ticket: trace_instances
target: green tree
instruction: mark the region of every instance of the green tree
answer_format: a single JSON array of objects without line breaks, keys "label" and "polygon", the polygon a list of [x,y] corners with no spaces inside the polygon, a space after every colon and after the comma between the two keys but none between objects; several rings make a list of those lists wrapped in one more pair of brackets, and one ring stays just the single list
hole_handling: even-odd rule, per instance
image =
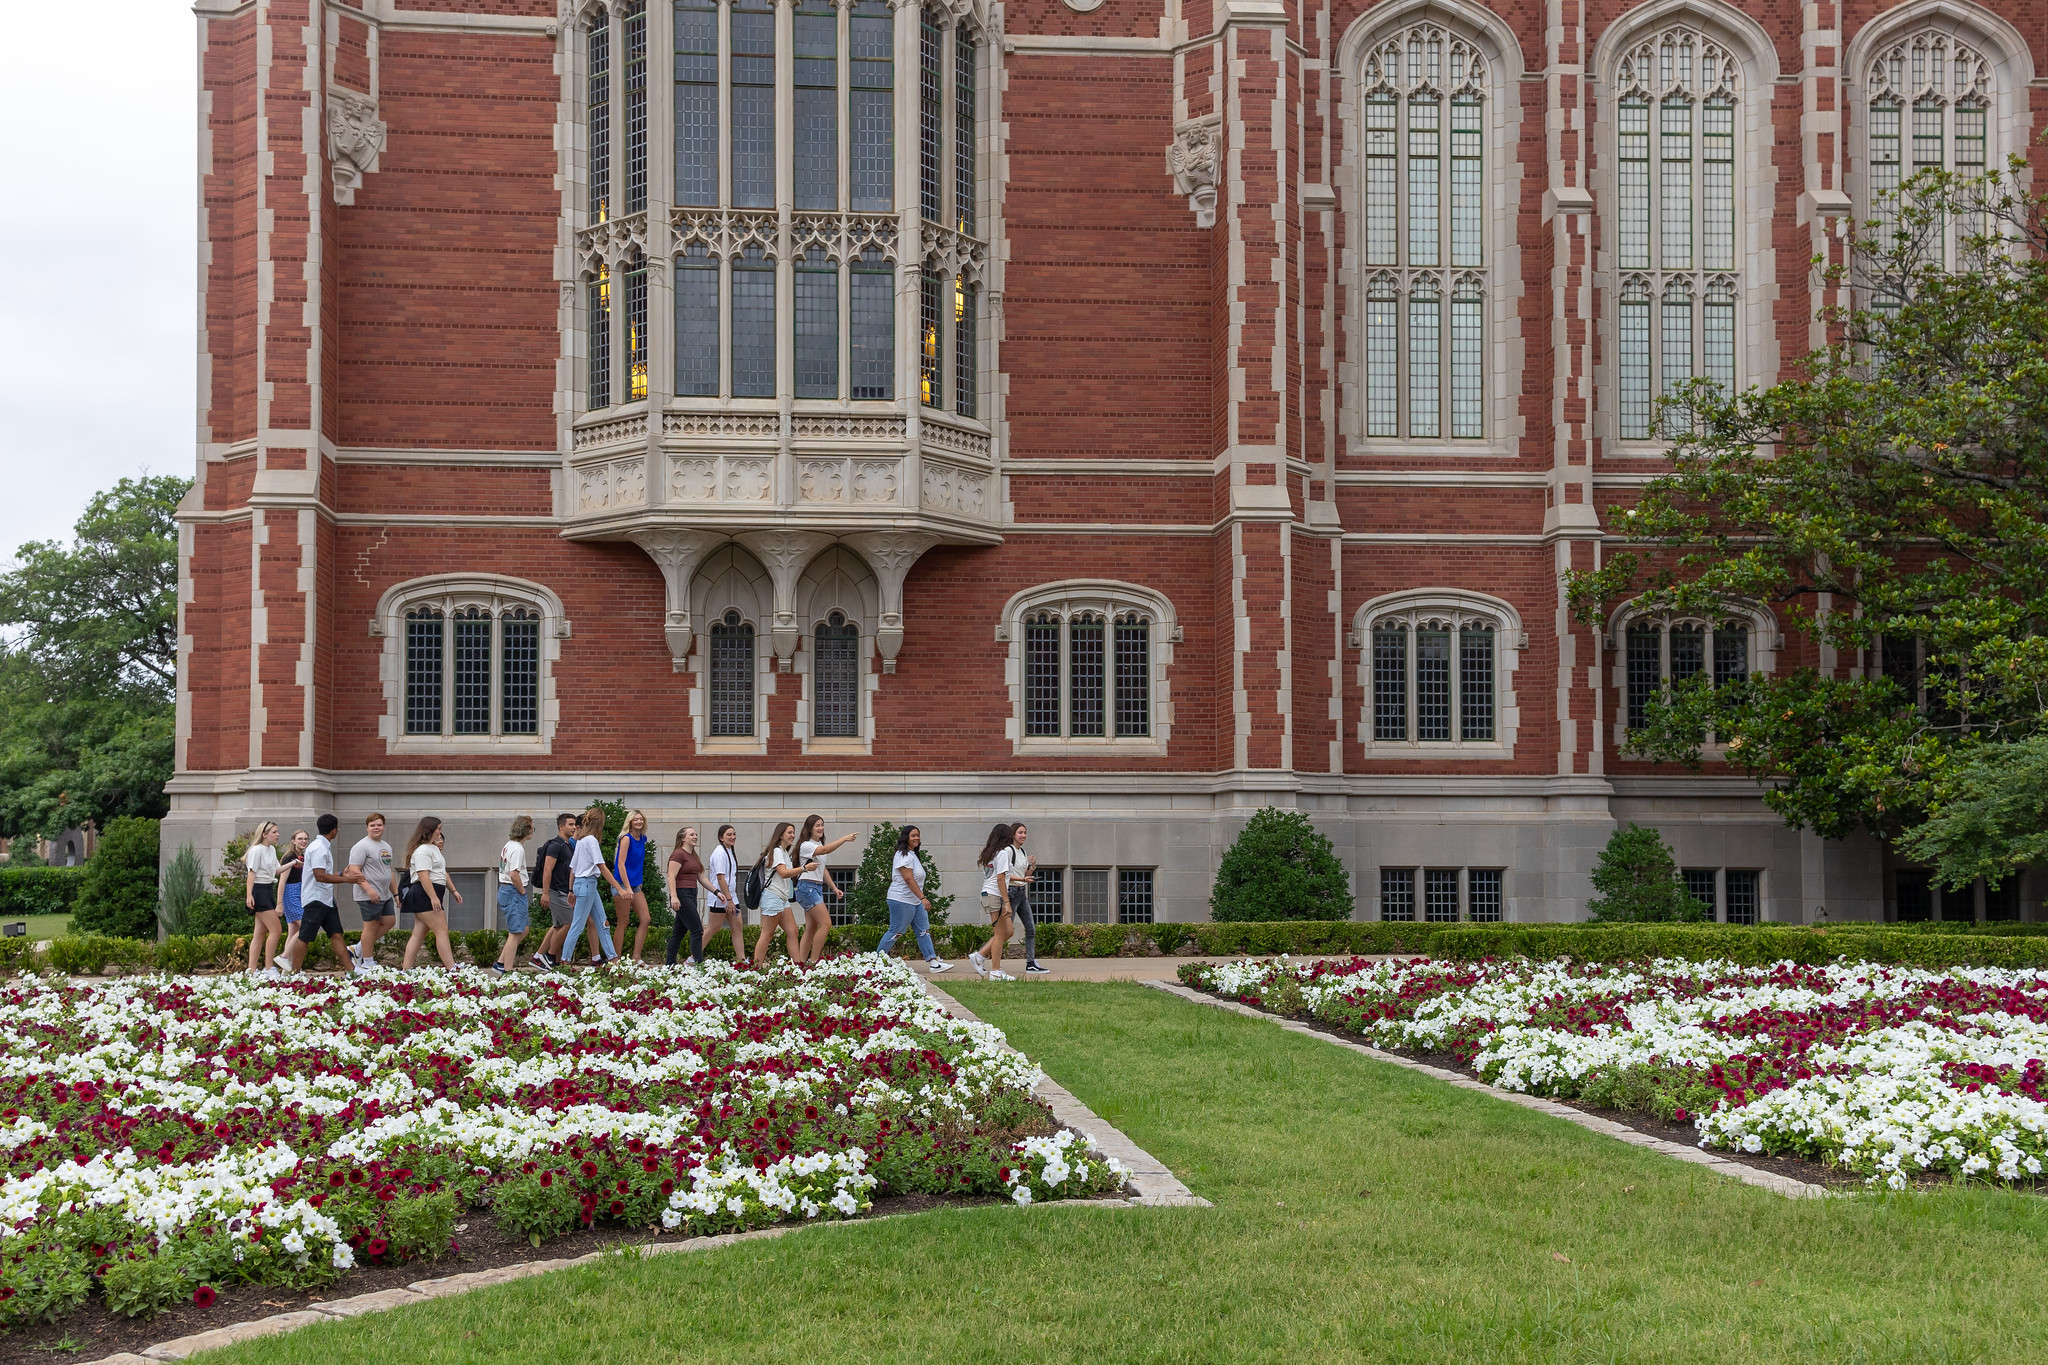
[{"label": "green tree", "polygon": [[129,938],[154,937],[157,925],[158,897],[159,823],[153,819],[125,816],[112,819],[101,833],[93,856],[88,860],[73,912],[73,929],[80,933],[94,932]]},{"label": "green tree", "polygon": [[1699,921],[1711,917],[1706,905],[1687,891],[1680,880],[1673,855],[1656,830],[1631,824],[1615,831],[1596,862],[1591,879],[1597,895],[1587,902],[1593,921],[1601,923]]},{"label": "green tree", "polygon": [[1221,860],[1210,901],[1213,921],[1341,920],[1350,918],[1354,905],[1347,872],[1328,841],[1302,813],[1267,807],[1256,812]]},{"label": "green tree", "polygon": [[[1674,685],[1627,744],[1638,755],[1697,767],[1710,738],[1789,823],[1835,838],[1861,828],[1894,840],[1956,800],[1972,800],[1980,834],[1995,835],[1994,812],[2023,807],[1984,801],[1991,786],[2031,770],[1996,753],[2041,731],[2048,670],[2048,458],[2048,231],[2041,200],[2014,192],[2010,172],[1971,181],[1929,171],[1909,181],[1884,221],[1864,224],[1847,263],[1826,273],[1863,306],[1826,315],[1840,338],[1773,387],[1727,395],[1703,380],[1687,385],[1659,411],[1662,432],[1673,441],[1673,468],[1617,519],[1631,545],[1594,571],[1570,574],[1569,592],[1580,619],[1597,624],[1622,602],[1705,618],[1766,603],[1785,626],[1835,654],[1832,674],[1801,666],[1718,686],[1704,675]],[[1983,863],[1975,854],[1940,866],[1951,885]],[[1989,854],[2007,867],[2027,855],[2013,843]],[[1955,840],[1913,847],[1965,852]],[[1965,238],[1944,252],[1944,232]]]},{"label": "green tree", "polygon": [[[890,922],[886,902],[899,828],[893,822],[884,821],[872,826],[852,886],[840,888],[846,897],[848,908],[858,924],[885,926]],[[920,846],[919,858],[923,868],[921,883],[930,906],[929,919],[933,926],[945,925],[953,896],[939,894],[940,874],[932,854]]]}]

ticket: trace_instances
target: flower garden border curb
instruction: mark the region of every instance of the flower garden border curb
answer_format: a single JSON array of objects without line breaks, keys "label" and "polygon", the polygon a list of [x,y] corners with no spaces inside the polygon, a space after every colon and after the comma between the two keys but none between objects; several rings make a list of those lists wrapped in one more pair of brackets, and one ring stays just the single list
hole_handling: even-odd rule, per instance
[{"label": "flower garden border curb", "polygon": [[[1193,1193],[1173,1172],[1113,1126],[1108,1124],[1058,1083],[1045,1076],[1036,1093],[1047,1102],[1057,1123],[1095,1137],[1101,1154],[1116,1158],[1131,1169],[1130,1186],[1139,1192],[1125,1203],[1134,1206],[1214,1207],[1211,1202]],[[924,981],[926,992],[953,1017],[970,1022],[984,1022],[928,979]],[[1113,1203],[1117,1201],[1059,1201],[1063,1203]],[[1005,1043],[1005,1050],[1016,1051]]]},{"label": "flower garden border curb", "polygon": [[1235,1001],[1219,999],[1171,982],[1143,981],[1138,984],[1196,1003],[1235,1012],[1388,1064],[1430,1076],[1462,1089],[1472,1090],[1576,1124],[1585,1129],[1703,1168],[1790,1199],[1826,1198],[1831,1194],[1826,1188],[1727,1160],[1701,1149],[1668,1141],[1549,1099],[1502,1089],[1458,1073],[1343,1039],[1300,1022],[1262,1011]]}]

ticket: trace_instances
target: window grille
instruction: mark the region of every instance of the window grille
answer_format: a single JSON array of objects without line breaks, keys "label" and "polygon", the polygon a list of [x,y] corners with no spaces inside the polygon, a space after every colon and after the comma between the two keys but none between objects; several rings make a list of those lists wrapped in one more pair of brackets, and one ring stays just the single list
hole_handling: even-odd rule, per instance
[{"label": "window grille", "polygon": [[1375,743],[1489,743],[1497,741],[1497,634],[1493,620],[1457,611],[1442,616],[1427,608],[1379,617],[1367,630],[1370,667],[1371,736]]},{"label": "window grille", "polygon": [[1679,683],[1701,675],[1705,666],[1705,631],[1696,624],[1674,624],[1669,629],[1669,675],[1671,683]]},{"label": "window grille", "polygon": [[523,607],[511,609],[503,615],[500,672],[500,729],[506,735],[538,735],[539,704],[540,622],[539,614]]},{"label": "window grille", "polygon": [[831,0],[801,0],[793,16],[795,145],[794,150],[795,202],[796,209],[836,209],[838,205],[838,18]]},{"label": "window grille", "polygon": [[1100,617],[1079,617],[1069,621],[1069,735],[1077,737],[1102,737],[1105,733],[1104,624]]},{"label": "window grille", "polygon": [[850,27],[851,57],[851,208],[857,212],[887,211],[893,208],[893,99],[894,19],[886,0],[860,0],[853,9]]},{"label": "window grille", "polygon": [[841,611],[833,611],[827,620],[814,627],[813,732],[816,737],[858,737],[860,733],[860,664],[858,648],[859,630]]},{"label": "window grille", "polygon": [[941,327],[943,318],[944,279],[939,275],[927,273],[921,276],[920,313],[921,343],[921,401],[925,406],[944,407]]},{"label": "window grille", "polygon": [[1026,620],[1024,644],[1025,731],[1028,736],[1057,737],[1060,733],[1060,625],[1055,618],[1042,614]]},{"label": "window grille", "polygon": [[1475,275],[1449,280],[1442,268],[1484,268],[1486,73],[1484,58],[1469,41],[1431,22],[1386,35],[1367,52],[1362,71],[1364,142],[1364,264],[1376,268],[1365,293],[1365,430],[1368,437],[1466,441],[1484,437],[1484,277]]},{"label": "window grille", "polygon": [[1466,741],[1490,741],[1494,739],[1494,635],[1491,627],[1481,624],[1468,624],[1462,628],[1460,635],[1460,738]]},{"label": "window grille", "polygon": [[[1897,225],[1898,197],[1905,175],[1942,168],[1968,180],[1983,176],[1987,168],[1990,62],[1984,54],[1945,33],[1924,30],[1887,45],[1873,60],[1867,86],[1871,94],[1867,135],[1872,209],[1880,224],[1880,243],[1889,249]],[[1982,213],[1969,212],[1946,224],[1928,248],[1932,264],[1943,265],[1960,258],[1962,248],[1985,229]],[[1906,110],[1910,108],[1910,167],[1902,166],[1903,137]]]},{"label": "window grille", "polygon": [[849,904],[849,896],[858,875],[858,866],[836,866],[826,868],[835,890],[827,890],[826,902],[831,924],[835,926],[850,926],[858,922],[857,915]]},{"label": "window grille", "polygon": [[625,166],[625,213],[639,213],[647,208],[648,102],[647,79],[647,19],[643,0],[634,0],[625,11],[622,27],[625,60],[623,73]]},{"label": "window grille", "polygon": [[1408,695],[1408,628],[1403,622],[1381,624],[1373,631],[1374,739],[1380,741],[1401,741],[1407,739]]},{"label": "window grille", "polygon": [[1154,922],[1154,869],[1118,869],[1118,922],[1122,924],[1149,924]]},{"label": "window grille", "polygon": [[1380,875],[1380,917],[1382,921],[1412,922],[1415,917],[1414,869],[1394,869],[1382,868]]},{"label": "window grille", "polygon": [[1929,871],[1914,869],[1900,869],[1894,872],[1894,892],[1897,922],[1924,922],[1933,919],[1935,892]]},{"label": "window grille", "polygon": [[1087,869],[1077,868],[1072,870],[1074,913],[1074,924],[1102,924],[1110,922],[1109,887],[1110,874],[1108,869]]},{"label": "window grille", "polygon": [[1064,917],[1064,868],[1041,866],[1035,869],[1027,894],[1029,908],[1035,923],[1040,925],[1061,923]]},{"label": "window grille", "polygon": [[1669,622],[1639,619],[1628,625],[1624,638],[1625,715],[1627,729],[1636,730],[1648,726],[1653,706],[1662,702],[1671,686],[1709,675],[1716,686],[1739,682],[1750,674],[1749,625],[1731,620],[1710,626],[1696,621]]},{"label": "window grille", "polygon": [[1418,628],[1415,633],[1416,649],[1417,738],[1423,741],[1445,741],[1452,737],[1450,665],[1451,632],[1439,623],[1432,622]]},{"label": "window grille", "polygon": [[2019,918],[2017,893],[2018,885],[2016,877],[2009,878],[1998,886],[1983,882],[1983,919],[1987,922],[2013,921]]},{"label": "window grille", "polygon": [[878,250],[868,249],[853,266],[850,287],[851,328],[850,349],[852,399],[893,399],[894,361],[893,339],[895,274],[894,268]]},{"label": "window grille", "polygon": [[839,354],[839,268],[820,250],[815,248],[798,260],[795,275],[796,301],[796,396],[813,398],[837,398]]},{"label": "window grille", "polygon": [[964,29],[955,29],[955,182],[954,197],[956,230],[970,235],[975,231],[976,211],[976,46]]},{"label": "window grille", "polygon": [[774,397],[776,392],[776,319],[775,315],[776,277],[774,262],[767,260],[760,246],[750,246],[732,265],[732,392],[739,397]]},{"label": "window grille", "polygon": [[647,396],[647,359],[648,281],[644,259],[635,256],[627,265],[624,275],[625,297],[625,354],[629,384],[629,401],[644,400]]},{"label": "window grille", "polygon": [[[1620,437],[1645,440],[1659,433],[1654,398],[1671,398],[1690,379],[1705,378],[1731,391],[1736,381],[1736,104],[1739,68],[1731,52],[1699,33],[1677,26],[1647,38],[1623,55],[1616,76],[1616,261],[1623,272],[1617,311],[1617,412]],[[1682,435],[1690,428],[1684,409],[1668,407],[1661,435]]]},{"label": "window grille", "polygon": [[420,608],[406,614],[406,734],[439,735],[442,729],[444,625],[441,612],[431,608]]},{"label": "window grille", "polygon": [[588,215],[594,223],[610,219],[612,158],[611,59],[611,37],[608,17],[601,15],[593,21],[589,34],[587,98],[588,169]]},{"label": "window grille", "polygon": [[742,620],[737,610],[729,610],[711,627],[709,660],[710,678],[709,734],[713,737],[755,737],[755,638],[753,626]]},{"label": "window grille", "polygon": [[731,50],[731,180],[733,205],[743,208],[770,208],[774,207],[775,145],[775,15],[772,0],[734,0],[729,17]]},{"label": "window grille", "polygon": [[1711,868],[1687,868],[1682,871],[1682,878],[1686,891],[1696,899],[1706,910],[1708,918],[1714,918],[1718,915],[1717,898],[1717,871]]},{"label": "window grille", "polygon": [[1740,622],[1725,622],[1716,629],[1714,637],[1714,674],[1716,687],[1746,680],[1750,672],[1748,627]]},{"label": "window grille", "polygon": [[1455,922],[1459,920],[1459,871],[1455,869],[1427,869],[1424,873],[1424,919],[1428,922]]},{"label": "window grille", "polygon": [[459,735],[489,734],[491,725],[490,701],[492,621],[483,608],[472,606],[456,610],[454,621],[454,702],[453,731]]},{"label": "window grille", "polygon": [[1627,727],[1632,730],[1647,727],[1650,705],[1661,696],[1662,686],[1661,633],[1653,626],[1631,626],[1626,636]]},{"label": "window grille", "polygon": [[608,265],[600,263],[588,287],[588,338],[587,377],[588,403],[591,410],[611,406],[611,284]]},{"label": "window grille", "polygon": [[920,10],[920,192],[921,214],[924,220],[936,224],[944,223],[941,173],[943,128],[942,65],[943,34],[934,10]]},{"label": "window grille", "polygon": [[702,242],[690,244],[678,259],[675,282],[676,342],[676,394],[684,396],[717,397],[720,383],[719,265]]},{"label": "window grille", "polygon": [[689,206],[716,206],[719,197],[718,176],[718,7],[714,0],[676,0],[674,11],[675,48],[676,202]]},{"label": "window grille", "polygon": [[1115,691],[1116,733],[1118,737],[1146,737],[1150,731],[1149,675],[1150,669],[1149,624],[1144,618],[1132,614],[1118,618],[1115,630]]},{"label": "window grille", "polygon": [[1724,873],[1727,924],[1756,925],[1760,917],[1760,872],[1752,870],[1729,870]]},{"label": "window grille", "polygon": [[1472,869],[1467,872],[1468,886],[1469,918],[1475,922],[1500,922],[1504,919],[1503,869]]},{"label": "window grille", "polygon": [[978,289],[959,276],[954,283],[955,410],[960,416],[975,417],[977,405],[977,329],[976,308]]}]

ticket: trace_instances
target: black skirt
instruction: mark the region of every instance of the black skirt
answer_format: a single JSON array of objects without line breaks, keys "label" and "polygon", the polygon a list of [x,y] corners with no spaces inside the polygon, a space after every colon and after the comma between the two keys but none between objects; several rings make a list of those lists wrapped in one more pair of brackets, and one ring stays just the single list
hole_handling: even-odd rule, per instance
[{"label": "black skirt", "polygon": [[263,913],[277,909],[277,891],[275,883],[255,883],[252,892],[255,913]]}]

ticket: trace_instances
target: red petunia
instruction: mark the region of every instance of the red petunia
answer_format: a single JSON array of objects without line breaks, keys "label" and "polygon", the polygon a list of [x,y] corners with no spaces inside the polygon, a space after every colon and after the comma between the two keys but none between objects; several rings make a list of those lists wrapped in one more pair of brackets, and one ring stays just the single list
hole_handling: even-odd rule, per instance
[{"label": "red petunia", "polygon": [[388,1249],[388,1243],[385,1239],[377,1238],[371,1240],[364,1249],[371,1258],[376,1258],[385,1255]]},{"label": "red petunia", "polygon": [[211,1308],[217,1300],[217,1294],[214,1288],[209,1285],[202,1284],[195,1289],[192,1295],[192,1301],[196,1307],[203,1309]]},{"label": "red petunia", "polygon": [[585,1178],[595,1178],[598,1173],[598,1169],[595,1163],[590,1161],[586,1161],[582,1163],[580,1170]]},{"label": "red petunia", "polygon": [[612,1200],[609,1206],[609,1212],[613,1217],[621,1216],[624,1211],[624,1205],[622,1201]]},{"label": "red petunia", "polygon": [[550,1171],[541,1172],[540,1185],[544,1188],[550,1187],[554,1179],[554,1172]]}]

